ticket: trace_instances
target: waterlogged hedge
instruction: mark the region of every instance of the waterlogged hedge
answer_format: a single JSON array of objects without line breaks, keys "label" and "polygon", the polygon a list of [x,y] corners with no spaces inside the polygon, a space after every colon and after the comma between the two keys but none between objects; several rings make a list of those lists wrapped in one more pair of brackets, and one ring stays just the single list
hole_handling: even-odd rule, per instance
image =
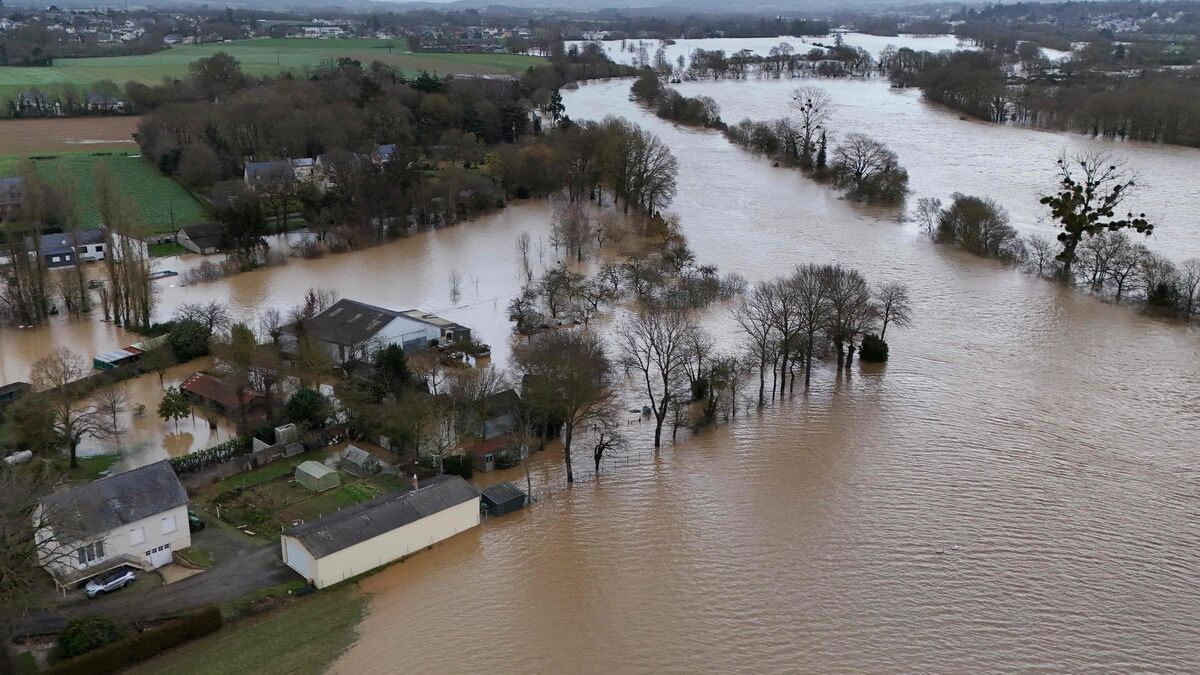
[{"label": "waterlogged hedge", "polygon": [[177,474],[183,474],[197,471],[210,466],[224,462],[237,455],[242,454],[249,448],[249,443],[243,438],[234,438],[215,446],[180,457],[171,458],[171,464]]},{"label": "waterlogged hedge", "polygon": [[89,675],[116,672],[147,660],[189,641],[217,631],[222,627],[222,617],[218,607],[212,606],[168,624],[107,645],[78,657],[59,663],[45,671],[48,675]]}]

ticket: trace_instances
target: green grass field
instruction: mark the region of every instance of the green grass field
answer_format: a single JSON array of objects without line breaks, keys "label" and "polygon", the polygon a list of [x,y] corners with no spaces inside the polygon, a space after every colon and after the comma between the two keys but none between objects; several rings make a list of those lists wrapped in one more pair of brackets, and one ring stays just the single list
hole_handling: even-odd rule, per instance
[{"label": "green grass field", "polygon": [[405,40],[349,39],[277,39],[266,38],[200,45],[181,45],[150,55],[58,59],[52,67],[0,67],[0,96],[6,100],[17,92],[35,87],[47,90],[66,84],[83,85],[102,80],[111,80],[119,85],[129,81],[154,84],[166,79],[186,76],[188,63],[224,51],[240,60],[244,73],[255,76],[276,75],[282,72],[300,73],[329,59],[345,56],[357,59],[366,64],[376,60],[401,68],[410,76],[423,70],[443,74],[501,74],[522,72],[531,66],[546,62],[542,58],[522,55],[407,53]]},{"label": "green grass field", "polygon": [[261,617],[245,619],[221,630],[180,647],[130,670],[132,674],[171,673],[175,675],[239,675],[243,673],[276,674],[316,674],[324,671],[355,639],[355,630],[365,611],[367,598],[352,584],[320,591]]},{"label": "green grass field", "polygon": [[[87,228],[97,228],[101,223],[100,215],[96,205],[94,171],[99,162],[107,162],[119,186],[124,189],[140,212],[143,222],[155,232],[172,232],[172,212],[175,223],[180,226],[204,221],[206,216],[202,206],[188,191],[140,157],[126,154],[99,154],[79,152],[75,153],[59,153],[52,157],[33,160],[38,173],[54,184],[64,180],[72,183],[77,196],[82,224]],[[15,175],[24,157],[0,154],[0,176]]]}]

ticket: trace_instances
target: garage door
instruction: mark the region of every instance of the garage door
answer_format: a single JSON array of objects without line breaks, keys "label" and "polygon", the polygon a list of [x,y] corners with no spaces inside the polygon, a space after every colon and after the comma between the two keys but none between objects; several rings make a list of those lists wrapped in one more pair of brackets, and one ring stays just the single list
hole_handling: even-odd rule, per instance
[{"label": "garage door", "polygon": [[160,547],[150,552],[149,559],[151,567],[155,568],[163,566],[172,562],[172,555],[171,550],[167,547]]},{"label": "garage door", "polygon": [[307,580],[312,581],[311,571],[309,567],[310,558],[306,550],[296,541],[290,538],[285,540],[286,544],[286,560],[287,564],[300,574]]}]

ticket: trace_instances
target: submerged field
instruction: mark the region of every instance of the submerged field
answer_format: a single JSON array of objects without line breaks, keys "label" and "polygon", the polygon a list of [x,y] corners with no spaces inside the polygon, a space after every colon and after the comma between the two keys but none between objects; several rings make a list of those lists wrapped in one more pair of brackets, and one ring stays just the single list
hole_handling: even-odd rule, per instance
[{"label": "submerged field", "polygon": [[344,57],[354,58],[366,64],[376,60],[401,68],[409,75],[424,71],[452,74],[498,75],[522,72],[530,66],[545,62],[542,58],[522,55],[409,53],[404,40],[351,39],[274,39],[266,38],[200,45],[182,45],[149,55],[59,59],[50,67],[0,67],[0,96],[6,98],[18,91],[35,87],[45,89],[67,84],[84,85],[102,80],[110,80],[120,85],[129,81],[154,84],[165,78],[179,78],[187,73],[188,63],[221,52],[228,53],[240,61],[245,74],[260,76],[302,72],[329,59]]},{"label": "submerged field", "polygon": [[[102,222],[96,204],[95,169],[105,162],[114,176],[118,185],[131,199],[143,222],[155,233],[171,232],[177,227],[203,221],[206,217],[202,205],[183,187],[135,154],[78,151],[57,153],[32,160],[38,173],[54,184],[67,185],[75,191],[82,225],[89,229],[98,227]],[[16,175],[26,154],[0,155],[0,176]],[[0,122],[1,131],[9,122]],[[54,120],[59,124],[67,120]]]}]

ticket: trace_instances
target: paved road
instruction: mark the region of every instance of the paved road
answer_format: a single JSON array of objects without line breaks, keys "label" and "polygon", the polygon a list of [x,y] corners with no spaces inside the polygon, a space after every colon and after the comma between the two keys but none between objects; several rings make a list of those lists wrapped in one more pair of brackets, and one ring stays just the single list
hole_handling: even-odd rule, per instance
[{"label": "paved road", "polygon": [[208,525],[204,530],[193,534],[193,544],[212,553],[213,566],[207,571],[167,586],[159,585],[158,576],[143,572],[141,582],[122,590],[90,601],[77,590],[60,607],[32,614],[23,622],[21,633],[28,635],[46,634],[59,631],[72,617],[91,614],[103,614],[129,622],[151,621],[172,617],[210,604],[233,600],[257,589],[299,578],[281,560],[277,543],[266,543],[243,534],[202,514]]}]

